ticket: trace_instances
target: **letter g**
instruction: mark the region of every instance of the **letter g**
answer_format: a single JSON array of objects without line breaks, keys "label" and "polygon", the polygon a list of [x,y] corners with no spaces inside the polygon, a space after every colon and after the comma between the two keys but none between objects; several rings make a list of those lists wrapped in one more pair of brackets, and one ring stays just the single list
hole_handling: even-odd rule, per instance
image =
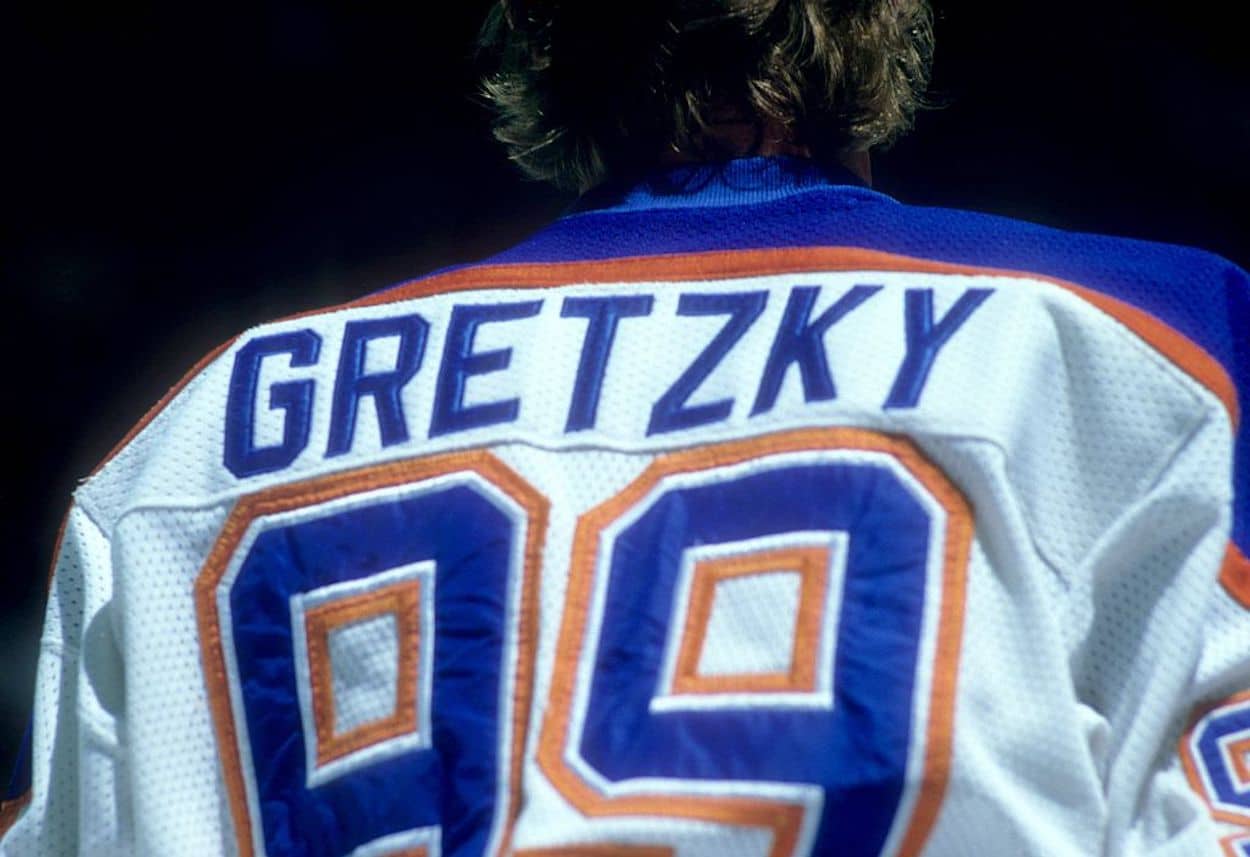
[{"label": "letter g", "polygon": [[281,442],[276,445],[255,447],[255,427],[260,369],[264,358],[284,354],[289,355],[291,369],[316,365],[322,340],[313,330],[303,329],[250,340],[237,352],[229,387],[226,413],[224,447],[224,466],[238,478],[279,470],[289,465],[308,445],[315,383],[312,379],[276,383],[270,386],[268,408],[285,412]]}]

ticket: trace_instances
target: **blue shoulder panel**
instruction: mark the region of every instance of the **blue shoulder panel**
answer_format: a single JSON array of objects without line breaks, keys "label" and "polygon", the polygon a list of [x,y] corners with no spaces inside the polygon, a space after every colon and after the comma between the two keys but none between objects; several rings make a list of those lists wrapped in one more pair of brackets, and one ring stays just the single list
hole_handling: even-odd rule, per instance
[{"label": "blue shoulder panel", "polygon": [[[490,264],[561,262],[724,250],[825,246],[857,247],[951,264],[1009,269],[1066,280],[1133,305],[1153,315],[1193,341],[1223,365],[1239,391],[1244,413],[1250,406],[1250,276],[1226,260],[1204,252],[1171,245],[1063,231],[1011,219],[963,211],[908,206],[861,186],[848,172],[783,159],[748,159],[719,166],[679,169],[628,188],[609,188],[591,193],[575,211],[522,244],[486,261]],[[1243,421],[1237,440],[1233,540],[1250,554],[1250,430]]]}]

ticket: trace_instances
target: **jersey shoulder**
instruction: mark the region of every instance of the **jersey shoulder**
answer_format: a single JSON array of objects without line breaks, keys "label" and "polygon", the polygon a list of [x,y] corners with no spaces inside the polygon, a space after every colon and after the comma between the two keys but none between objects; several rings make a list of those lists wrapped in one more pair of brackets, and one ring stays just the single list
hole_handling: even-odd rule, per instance
[{"label": "jersey shoulder", "polygon": [[1132,303],[1195,339],[1231,344],[1231,324],[1250,315],[1250,275],[1225,258],[1200,249],[1173,244],[1085,232],[1069,231],[995,215],[941,208],[898,206],[896,214],[901,234],[913,229],[923,234],[916,242],[922,254],[1061,278]]},{"label": "jersey shoulder", "polygon": [[867,188],[846,184],[791,184],[788,193],[774,196],[751,188],[752,172],[744,165],[731,168],[718,186],[716,178],[697,183],[691,194],[652,193],[626,197],[615,205],[574,212],[538,234],[488,261],[498,264],[548,264],[640,256],[657,256],[813,247],[857,247],[927,261],[1016,272],[1064,280],[1132,304],[1201,345],[1230,367],[1238,341],[1235,324],[1250,317],[1250,275],[1228,260],[1202,250],[1171,244],[1059,229],[1022,220],[966,210],[905,204]]},{"label": "jersey shoulder", "polygon": [[[1241,390],[1250,389],[1250,359],[1235,329],[1237,317],[1250,318],[1250,279],[1230,263],[1210,254],[1177,246],[1063,231],[1016,220],[971,212],[904,205],[864,189],[832,187],[747,204],[594,210],[565,217],[522,244],[477,264],[438,272],[353,302],[281,320],[249,330],[209,355],[143,419],[81,492],[114,509],[134,502],[136,481],[150,470],[151,448],[161,447],[163,460],[177,460],[188,472],[176,482],[230,492],[230,444],[213,449],[177,449],[178,439],[204,435],[185,428],[232,413],[231,401],[253,402],[259,419],[271,412],[302,413],[307,381],[271,384],[262,373],[314,365],[365,377],[366,367],[340,365],[354,354],[364,361],[367,341],[394,340],[400,349],[391,362],[415,371],[424,349],[431,364],[437,330],[424,328],[410,301],[487,290],[513,312],[535,312],[534,293],[521,287],[622,282],[631,278],[654,282],[731,276],[737,259],[775,252],[779,259],[807,253],[815,262],[847,250],[857,270],[872,271],[884,264],[921,262],[991,276],[1001,272],[1059,280],[1136,307],[1212,356]],[[299,446],[299,440],[275,437],[254,446],[276,449]],[[381,429],[402,433],[403,427],[379,411]],[[343,438],[317,438],[329,456]],[[243,424],[243,443],[266,426]],[[263,462],[252,461],[248,475],[264,472]],[[331,351],[350,340],[360,348]],[[231,372],[244,364],[256,372]],[[257,390],[242,389],[250,377]]]}]

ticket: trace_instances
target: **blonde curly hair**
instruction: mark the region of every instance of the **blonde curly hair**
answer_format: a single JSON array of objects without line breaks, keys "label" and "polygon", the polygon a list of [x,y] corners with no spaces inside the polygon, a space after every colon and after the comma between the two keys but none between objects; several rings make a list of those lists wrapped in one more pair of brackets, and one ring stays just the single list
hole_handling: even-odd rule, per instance
[{"label": "blonde curly hair", "polygon": [[909,127],[927,86],[932,49],[932,16],[926,0],[634,0],[628,4],[585,0],[500,0],[487,17],[480,44],[497,64],[483,82],[483,94],[495,113],[494,133],[526,175],[577,191],[653,166],[666,148],[703,160],[730,157],[707,130],[728,117],[750,120],[757,128],[779,127],[821,159],[834,159],[888,143]]}]

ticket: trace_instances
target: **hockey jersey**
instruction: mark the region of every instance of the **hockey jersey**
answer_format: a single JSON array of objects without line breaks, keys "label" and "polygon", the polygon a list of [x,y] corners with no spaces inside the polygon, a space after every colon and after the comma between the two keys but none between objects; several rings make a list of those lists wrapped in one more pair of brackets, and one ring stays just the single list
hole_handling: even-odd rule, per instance
[{"label": "hockey jersey", "polygon": [[1046,855],[1250,855],[1250,436],[1237,417],[1250,383],[1250,279],[1226,261],[1189,249],[1064,232],[984,215],[905,206],[831,169],[781,158],[679,169],[593,194],[567,216],[509,252],[338,306],[252,328],[205,359],[78,490],[59,545],[42,640],[31,742],[0,825],[0,854],[430,857],[722,857]]}]

